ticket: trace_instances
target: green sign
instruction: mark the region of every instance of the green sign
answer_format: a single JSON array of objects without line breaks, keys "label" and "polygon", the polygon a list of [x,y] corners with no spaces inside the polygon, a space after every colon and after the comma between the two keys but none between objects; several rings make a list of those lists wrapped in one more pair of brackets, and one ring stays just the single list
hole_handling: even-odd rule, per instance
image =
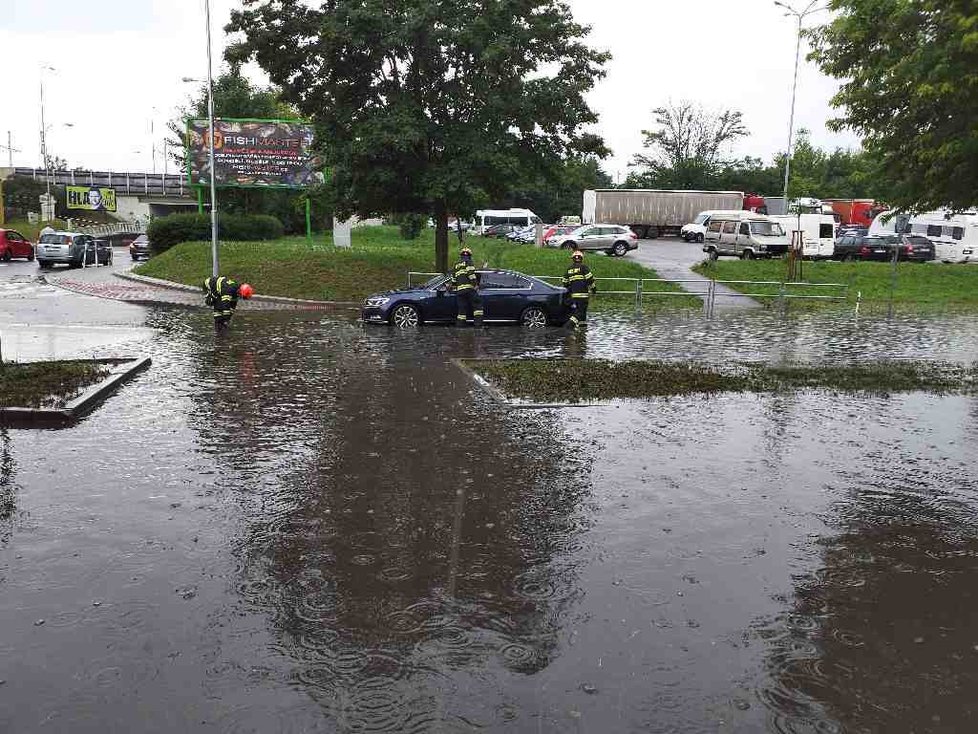
[{"label": "green sign", "polygon": [[67,200],[66,205],[68,209],[117,211],[116,194],[115,189],[111,188],[82,186],[66,186]]}]

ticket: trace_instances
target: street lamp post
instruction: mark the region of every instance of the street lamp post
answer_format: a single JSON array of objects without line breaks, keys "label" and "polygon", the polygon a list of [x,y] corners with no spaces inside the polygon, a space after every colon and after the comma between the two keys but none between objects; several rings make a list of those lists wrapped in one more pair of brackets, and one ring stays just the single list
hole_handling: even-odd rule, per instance
[{"label": "street lamp post", "polygon": [[797,31],[796,50],[789,122],[788,144],[786,154],[785,165],[784,188],[783,192],[785,213],[788,213],[788,194],[791,160],[793,151],[794,123],[801,41],[803,29],[803,21],[808,15],[827,9],[823,7],[814,7],[820,0],[811,0],[803,11],[799,11],[779,0],[775,0],[774,4],[788,11],[788,14],[796,16],[798,26]]},{"label": "street lamp post", "polygon": [[215,151],[215,130],[212,67],[212,52],[211,29],[210,0],[205,0],[205,8],[207,47],[207,76],[208,98],[209,142],[210,181],[211,201],[212,257],[212,277],[219,277],[218,222],[218,208],[216,192]]}]

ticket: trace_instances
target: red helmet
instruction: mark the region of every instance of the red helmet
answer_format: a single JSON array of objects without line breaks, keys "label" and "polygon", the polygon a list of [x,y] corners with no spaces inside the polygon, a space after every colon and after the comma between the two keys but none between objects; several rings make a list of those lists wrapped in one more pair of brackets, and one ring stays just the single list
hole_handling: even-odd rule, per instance
[{"label": "red helmet", "polygon": [[254,294],[254,289],[251,285],[247,283],[243,283],[238,290],[239,296],[247,300],[251,298]]}]

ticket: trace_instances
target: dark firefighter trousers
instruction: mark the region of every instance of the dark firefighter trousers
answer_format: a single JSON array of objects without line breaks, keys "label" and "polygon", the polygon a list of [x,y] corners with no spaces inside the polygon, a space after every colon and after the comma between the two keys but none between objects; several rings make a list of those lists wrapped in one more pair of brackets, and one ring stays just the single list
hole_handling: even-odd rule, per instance
[{"label": "dark firefighter trousers", "polygon": [[589,302],[589,297],[579,298],[570,298],[571,315],[569,322],[572,326],[576,327],[586,325],[587,321],[587,314]]},{"label": "dark firefighter trousers", "polygon": [[457,325],[465,325],[470,317],[473,319],[476,325],[481,325],[484,313],[482,299],[475,288],[470,288],[457,291],[457,306],[458,310]]}]

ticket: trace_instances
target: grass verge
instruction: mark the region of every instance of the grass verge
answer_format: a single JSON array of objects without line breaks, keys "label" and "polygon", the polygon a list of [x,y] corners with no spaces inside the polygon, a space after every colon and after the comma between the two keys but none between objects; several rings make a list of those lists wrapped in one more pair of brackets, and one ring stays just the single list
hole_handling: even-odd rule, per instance
[{"label": "grass verge", "polygon": [[[405,286],[407,272],[434,272],[434,233],[429,228],[416,240],[402,240],[396,227],[354,228],[351,249],[335,248],[330,238],[311,244],[299,236],[268,242],[229,242],[221,244],[221,271],[254,285],[258,293],[316,300],[359,301],[372,293]],[[503,241],[473,236],[466,238],[465,244],[472,249],[475,264],[512,269],[535,276],[561,276],[570,262],[566,251],[513,244]],[[134,269],[139,274],[198,286],[210,272],[210,243],[192,242],[178,245]],[[595,254],[586,258],[596,277],[658,278],[655,272],[627,259]],[[644,298],[651,307],[699,308],[702,301],[691,296]],[[616,302],[616,297],[599,295],[594,306]],[[452,262],[459,246],[454,239],[449,246]],[[620,297],[618,303],[632,303],[634,298]],[[678,286],[660,289],[680,292]]]},{"label": "grass verge", "polygon": [[[897,280],[893,295],[893,302],[895,307],[934,310],[962,310],[978,308],[978,289],[974,285],[978,279],[978,271],[970,266],[935,263],[900,263],[897,267]],[[853,306],[859,293],[863,302],[871,307],[888,305],[891,292],[892,264],[880,262],[848,262],[820,261],[803,263],[803,281],[814,283],[837,283],[850,285],[846,305]],[[781,281],[785,275],[787,263],[783,260],[758,260],[752,261],[720,260],[713,263],[706,262],[693,268],[695,272],[719,280]],[[741,292],[778,294],[778,286],[758,286],[741,284],[729,286]],[[838,295],[837,291],[795,288],[786,292],[793,294]],[[831,301],[793,301],[792,305],[803,304],[807,307],[822,307],[839,304]],[[764,299],[767,304],[774,299]]]},{"label": "grass verge", "polygon": [[89,361],[54,361],[52,362],[8,363],[0,364],[0,407],[48,408],[62,406],[80,394],[82,390],[98,382],[109,373],[105,366]]},{"label": "grass verge", "polygon": [[571,403],[620,398],[645,398],[699,393],[752,392],[760,393],[808,389],[824,389],[842,392],[883,394],[924,391],[946,394],[978,394],[978,368],[938,362],[900,361],[842,364],[795,364],[773,365],[746,362],[724,367],[691,362],[580,360],[472,360],[464,363],[510,397],[542,403]]}]

